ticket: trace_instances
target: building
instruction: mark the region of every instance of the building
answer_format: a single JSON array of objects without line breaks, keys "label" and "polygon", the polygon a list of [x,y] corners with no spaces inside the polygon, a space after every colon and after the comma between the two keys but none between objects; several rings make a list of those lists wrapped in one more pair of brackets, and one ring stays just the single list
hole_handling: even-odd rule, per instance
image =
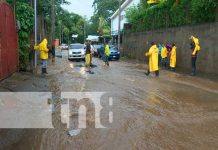
[{"label": "building", "polygon": [[[121,21],[120,31],[122,32],[124,28],[124,24],[127,23],[128,23],[126,17],[126,10],[131,7],[133,6],[137,6],[140,2],[140,0],[126,0],[121,6],[121,18],[120,23]],[[117,43],[118,38],[118,34],[119,18],[119,8],[111,17],[111,35],[114,43]]]}]

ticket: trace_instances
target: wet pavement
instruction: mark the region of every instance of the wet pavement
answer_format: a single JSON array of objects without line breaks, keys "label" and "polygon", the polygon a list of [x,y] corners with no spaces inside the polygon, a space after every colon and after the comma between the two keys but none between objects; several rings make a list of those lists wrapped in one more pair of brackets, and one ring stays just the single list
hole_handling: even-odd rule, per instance
[{"label": "wet pavement", "polygon": [[[1,82],[0,91],[13,91],[11,92],[33,91],[42,92],[49,91],[53,92],[53,97],[56,108],[53,114],[53,120],[54,129],[14,129],[0,130],[0,149],[17,150],[109,150],[139,150],[150,149],[154,150],[165,149],[198,149],[217,149],[218,145],[218,83],[214,81],[180,74],[163,70],[160,71],[160,77],[158,78],[152,75],[148,77],[143,73],[147,66],[139,63],[131,63],[120,61],[114,61],[110,62],[110,67],[106,67],[100,59],[94,58],[93,62],[96,66],[92,68],[93,74],[87,73],[83,61],[67,61],[67,51],[63,51],[63,58],[56,58],[56,65],[49,65],[49,75],[45,77],[39,75],[33,76],[28,73],[17,73],[8,79]],[[95,129],[95,123],[94,108],[90,101],[82,101],[88,109],[87,114],[87,128],[79,130],[74,136],[69,136],[68,131],[73,128],[67,129],[66,124],[62,124],[60,114],[61,101],[60,98],[61,92],[106,92],[101,101],[105,109],[100,116],[102,124],[108,128],[102,129]],[[113,123],[109,123],[108,111],[113,111]],[[78,120],[78,116],[72,115],[69,121],[74,123]],[[108,106],[108,97],[113,97],[113,106]]]}]

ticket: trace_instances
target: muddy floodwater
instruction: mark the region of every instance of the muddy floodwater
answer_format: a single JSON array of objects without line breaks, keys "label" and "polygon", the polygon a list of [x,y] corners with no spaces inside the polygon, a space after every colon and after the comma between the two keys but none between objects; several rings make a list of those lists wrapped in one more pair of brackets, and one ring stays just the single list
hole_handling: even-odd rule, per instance
[{"label": "muddy floodwater", "polygon": [[[164,70],[160,70],[160,77],[157,78],[152,75],[148,77],[144,74],[146,66],[142,64],[123,62],[125,61],[114,61],[110,62],[110,67],[105,67],[103,62],[97,58],[93,59],[94,66],[92,70],[94,74],[87,73],[83,61],[68,61],[67,56],[67,51],[65,51],[62,58],[56,58],[56,65],[49,65],[49,75],[43,78],[39,75],[35,76],[27,73],[22,75],[18,73],[10,78],[1,82],[1,88],[12,92],[35,91],[40,92],[51,91],[55,104],[54,112],[52,118],[54,129],[0,129],[0,149],[7,150],[163,150],[181,150],[212,150],[218,149],[218,83],[208,79],[203,79],[199,77],[193,77]],[[69,128],[61,122],[61,92],[102,92],[106,93],[101,97],[101,102],[103,109],[100,115],[101,123],[107,128],[95,128],[95,110],[92,103],[86,99],[80,102],[85,105],[87,109],[86,129],[77,129],[78,116],[76,110],[72,107],[71,111],[76,112],[70,116],[71,124]],[[113,112],[113,122],[109,122],[109,112]],[[109,97],[113,99],[113,106],[109,105]],[[70,136],[68,131],[74,129],[73,136]]]}]

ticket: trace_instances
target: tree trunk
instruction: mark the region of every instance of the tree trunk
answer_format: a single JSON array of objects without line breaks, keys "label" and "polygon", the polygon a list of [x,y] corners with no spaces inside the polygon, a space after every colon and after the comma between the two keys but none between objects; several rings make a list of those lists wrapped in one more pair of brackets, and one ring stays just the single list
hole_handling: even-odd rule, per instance
[{"label": "tree trunk", "polygon": [[216,21],[218,21],[218,3],[217,1],[216,8]]},{"label": "tree trunk", "polygon": [[41,21],[42,33],[42,38],[44,39],[46,37],[45,32],[45,25],[44,16],[41,17]]}]

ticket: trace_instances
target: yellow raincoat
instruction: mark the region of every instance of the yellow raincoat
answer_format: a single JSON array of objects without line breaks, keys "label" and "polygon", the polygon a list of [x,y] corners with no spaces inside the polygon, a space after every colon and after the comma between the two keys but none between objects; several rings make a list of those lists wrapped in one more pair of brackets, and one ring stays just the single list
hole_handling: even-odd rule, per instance
[{"label": "yellow raincoat", "polygon": [[39,50],[40,52],[40,59],[48,59],[48,53],[49,49],[47,47],[48,42],[47,39],[43,39],[43,41],[39,44],[36,46],[34,46],[35,51],[36,50]]},{"label": "yellow raincoat", "polygon": [[149,70],[150,72],[157,71],[158,71],[159,67],[158,69],[158,49],[156,45],[153,45],[149,50],[149,52],[145,53],[146,54],[144,55],[149,57]]},{"label": "yellow raincoat", "polygon": [[108,44],[105,46],[105,55],[109,56],[110,54],[110,48]]},{"label": "yellow raincoat", "polygon": [[161,51],[161,58],[166,58],[167,56],[167,48],[164,46]]},{"label": "yellow raincoat", "polygon": [[175,46],[173,46],[171,53],[170,62],[170,66],[171,68],[175,68],[176,66],[176,51],[177,47]]},{"label": "yellow raincoat", "polygon": [[196,55],[196,53],[198,50],[199,52],[201,48],[200,47],[199,40],[193,36],[191,36],[191,38],[195,44],[195,48],[192,53],[192,55]]},{"label": "yellow raincoat", "polygon": [[91,62],[91,54],[86,54],[86,59],[85,57],[86,62],[86,65],[89,66],[90,66]]}]

